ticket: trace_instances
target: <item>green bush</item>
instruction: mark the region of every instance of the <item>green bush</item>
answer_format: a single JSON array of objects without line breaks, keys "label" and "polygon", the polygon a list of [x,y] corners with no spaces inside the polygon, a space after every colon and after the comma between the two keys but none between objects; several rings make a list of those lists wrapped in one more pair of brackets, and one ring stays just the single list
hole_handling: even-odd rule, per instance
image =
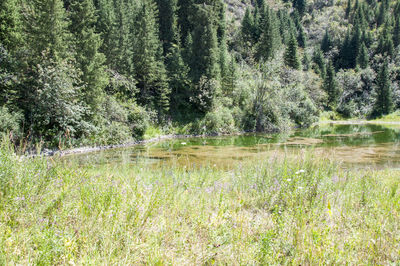
[{"label": "green bush", "polygon": [[0,108],[0,133],[9,133],[9,132],[14,136],[19,136],[20,134],[20,124],[23,118],[21,113],[19,112],[10,112],[8,108],[5,106],[1,107]]},{"label": "green bush", "polygon": [[144,108],[139,106],[136,104],[132,104],[128,111],[127,121],[133,137],[137,139],[142,139],[149,125],[150,117],[148,113]]}]

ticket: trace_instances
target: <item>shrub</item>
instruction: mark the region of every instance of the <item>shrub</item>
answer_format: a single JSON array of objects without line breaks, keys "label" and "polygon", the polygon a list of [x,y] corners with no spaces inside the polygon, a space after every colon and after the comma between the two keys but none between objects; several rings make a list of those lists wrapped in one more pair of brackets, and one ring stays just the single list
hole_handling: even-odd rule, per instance
[{"label": "shrub", "polygon": [[20,124],[23,118],[21,113],[19,112],[10,112],[8,108],[5,106],[1,107],[0,108],[0,133],[9,133],[9,132],[14,136],[19,136],[20,134]]}]

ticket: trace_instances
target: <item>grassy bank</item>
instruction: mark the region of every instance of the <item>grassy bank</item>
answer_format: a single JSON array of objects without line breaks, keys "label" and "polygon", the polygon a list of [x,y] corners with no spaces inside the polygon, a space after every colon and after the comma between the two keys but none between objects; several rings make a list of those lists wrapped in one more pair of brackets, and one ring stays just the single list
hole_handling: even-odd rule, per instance
[{"label": "grassy bank", "polygon": [[178,168],[154,168],[141,165],[126,165],[79,168],[63,166],[59,163],[38,158],[25,161],[18,159],[7,146],[3,144],[0,154],[0,264],[58,264],[62,263],[93,264],[286,264],[386,264],[400,260],[400,197],[398,171],[345,171],[330,161],[306,155],[296,155],[285,157],[273,157],[260,161],[247,161],[229,171],[208,167],[194,169]]}]

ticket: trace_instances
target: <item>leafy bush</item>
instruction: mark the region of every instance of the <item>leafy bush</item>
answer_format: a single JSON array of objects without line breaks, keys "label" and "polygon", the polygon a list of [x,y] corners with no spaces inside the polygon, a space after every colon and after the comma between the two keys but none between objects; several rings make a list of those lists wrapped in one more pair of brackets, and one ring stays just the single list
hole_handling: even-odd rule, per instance
[{"label": "leafy bush", "polygon": [[14,136],[19,136],[20,134],[20,124],[23,118],[21,113],[19,112],[10,112],[8,108],[5,106],[1,107],[0,108],[0,133],[9,133],[9,132]]}]

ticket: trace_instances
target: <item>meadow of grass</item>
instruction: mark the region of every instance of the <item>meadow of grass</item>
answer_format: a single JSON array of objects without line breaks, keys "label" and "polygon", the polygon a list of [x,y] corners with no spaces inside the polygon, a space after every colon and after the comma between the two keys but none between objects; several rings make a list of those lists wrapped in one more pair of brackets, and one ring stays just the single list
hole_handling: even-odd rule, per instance
[{"label": "meadow of grass", "polygon": [[164,166],[155,167],[138,164],[128,164],[76,167],[45,158],[19,159],[6,143],[0,147],[0,264],[123,264],[175,264],[226,264],[230,265],[267,264],[387,264],[400,262],[400,207],[399,172],[395,170],[374,171],[364,170],[346,170],[328,159],[315,158],[309,153],[284,156],[276,156],[244,162],[229,170],[210,167],[192,168]]}]

